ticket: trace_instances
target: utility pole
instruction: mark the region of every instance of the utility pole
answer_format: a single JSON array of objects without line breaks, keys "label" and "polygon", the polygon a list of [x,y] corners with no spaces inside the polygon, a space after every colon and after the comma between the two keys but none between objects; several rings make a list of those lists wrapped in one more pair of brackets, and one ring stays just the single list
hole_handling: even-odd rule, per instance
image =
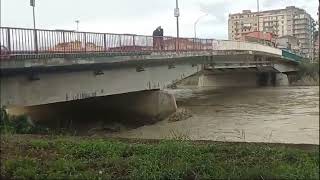
[{"label": "utility pole", "polygon": [[177,37],[176,50],[180,49],[179,48],[179,18],[180,14],[178,4],[178,0],[176,0],[176,8],[174,10],[174,15],[176,18],[177,32]]},{"label": "utility pole", "polygon": [[260,11],[259,4],[259,0],[257,0],[257,12],[258,22],[258,26],[257,30],[260,31],[260,27],[259,18],[260,20],[259,15],[260,15],[259,12]]},{"label": "utility pole", "polygon": [[180,14],[178,4],[178,0],[176,0],[175,16],[176,17],[177,29],[177,38],[179,38],[179,18]]},{"label": "utility pole", "polygon": [[34,31],[36,29],[35,18],[35,0],[30,0],[30,5],[32,6],[33,12],[33,25]]},{"label": "utility pole", "polygon": [[79,30],[79,22],[81,21],[77,20],[75,21],[76,25],[76,29],[78,33]]},{"label": "utility pole", "polygon": [[30,0],[30,6],[32,6],[33,12],[33,22],[34,36],[34,43],[35,51],[38,52],[38,48],[37,35],[35,20],[35,0]]},{"label": "utility pole", "polygon": [[258,28],[257,26],[258,34],[258,38],[260,42],[260,22],[259,18],[260,20],[259,14],[260,16],[259,10],[260,12],[259,4],[259,0],[257,0],[257,15],[258,21],[257,22]]},{"label": "utility pole", "polygon": [[0,27],[2,27],[2,0],[0,0]]}]

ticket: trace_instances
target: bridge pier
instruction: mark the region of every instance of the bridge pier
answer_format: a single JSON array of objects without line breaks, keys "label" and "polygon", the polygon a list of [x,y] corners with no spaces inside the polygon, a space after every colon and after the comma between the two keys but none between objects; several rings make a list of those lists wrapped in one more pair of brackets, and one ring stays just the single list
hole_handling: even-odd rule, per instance
[{"label": "bridge pier", "polygon": [[199,76],[199,80],[198,85],[200,87],[253,87],[257,86],[257,84],[258,78],[255,72],[230,72],[226,73],[203,73],[203,74]]},{"label": "bridge pier", "polygon": [[219,72],[221,73],[206,72],[202,73],[199,77],[198,86],[201,87],[246,87],[269,86],[288,86],[289,84],[288,76],[286,74],[282,73],[278,73],[270,71],[266,72],[223,72],[225,73]]},{"label": "bridge pier", "polygon": [[276,75],[275,85],[278,86],[288,86],[289,84],[289,80],[287,75],[283,73],[276,73],[275,77]]},{"label": "bridge pier", "polygon": [[95,97],[85,99],[63,102],[17,108],[10,108],[9,113],[14,115],[25,114],[36,124],[44,125],[53,128],[63,128],[83,132],[101,125],[102,124],[118,123],[123,124],[129,124],[135,126],[139,126],[147,124],[151,124],[161,120],[167,117],[176,111],[177,107],[175,99],[173,95],[163,91],[157,90],[151,90],[149,91],[142,91],[109,96]]}]

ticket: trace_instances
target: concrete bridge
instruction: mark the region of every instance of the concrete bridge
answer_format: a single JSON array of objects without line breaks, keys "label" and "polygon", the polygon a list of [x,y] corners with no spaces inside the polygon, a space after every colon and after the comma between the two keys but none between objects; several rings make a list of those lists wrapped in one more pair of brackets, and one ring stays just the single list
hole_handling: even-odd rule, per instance
[{"label": "concrete bridge", "polygon": [[[158,37],[124,34],[95,33],[54,30],[40,30],[0,27],[1,62],[1,106],[12,107],[24,107],[23,113],[38,114],[47,115],[48,111],[43,109],[55,109],[55,113],[60,113],[65,105],[77,103],[84,104],[88,103],[97,104],[95,108],[103,107],[126,108],[139,114],[146,114],[150,117],[162,118],[175,111],[176,107],[174,97],[162,91],[169,85],[197,73],[201,73],[199,80],[199,86],[255,86],[262,82],[266,84],[288,84],[286,73],[294,72],[301,58],[295,54],[268,46],[246,42],[226,41],[222,40],[166,37]],[[120,94],[119,101],[113,101],[110,105],[106,101],[94,100],[98,97],[106,97]]]}]

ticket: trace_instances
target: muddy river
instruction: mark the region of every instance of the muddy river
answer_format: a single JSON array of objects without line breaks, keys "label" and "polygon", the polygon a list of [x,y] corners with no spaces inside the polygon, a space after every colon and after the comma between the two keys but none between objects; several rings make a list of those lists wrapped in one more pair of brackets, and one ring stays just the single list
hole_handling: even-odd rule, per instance
[{"label": "muddy river", "polygon": [[184,87],[183,89],[167,90],[175,95],[179,108],[184,108],[192,114],[190,118],[176,122],[162,121],[152,125],[143,126],[136,129],[122,131],[110,135],[115,137],[156,139],[163,138],[180,138],[196,140],[235,141],[254,142],[292,143],[315,144],[319,144],[319,87],[314,86],[312,87],[272,87],[250,88],[227,88],[221,89],[199,88],[190,88]]}]

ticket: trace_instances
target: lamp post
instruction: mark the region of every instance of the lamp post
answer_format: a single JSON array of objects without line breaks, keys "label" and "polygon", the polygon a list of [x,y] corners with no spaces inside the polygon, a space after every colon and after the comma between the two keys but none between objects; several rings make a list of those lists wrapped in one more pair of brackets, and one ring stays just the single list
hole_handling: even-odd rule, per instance
[{"label": "lamp post", "polygon": [[177,38],[179,38],[179,18],[180,14],[178,4],[178,0],[176,0],[176,7],[174,12],[174,16],[176,17],[177,31]]},{"label": "lamp post", "polygon": [[2,0],[0,0],[0,27],[2,27]]},{"label": "lamp post", "polygon": [[78,33],[79,30],[79,25],[80,21],[78,20],[75,21],[76,25],[76,29]]},{"label": "lamp post", "polygon": [[199,17],[198,18],[195,22],[194,25],[194,37],[196,40],[197,36],[197,24],[201,18],[202,18],[208,15],[207,13]]},{"label": "lamp post", "polygon": [[176,0],[176,8],[174,10],[174,15],[176,18],[177,33],[176,48],[177,51],[179,48],[179,18],[180,14],[178,4],[178,0]]},{"label": "lamp post", "polygon": [[259,15],[260,15],[259,0],[257,0],[257,19],[258,17],[257,26],[258,26],[257,28],[258,34],[258,38],[260,42],[260,19]]},{"label": "lamp post", "polygon": [[38,52],[38,47],[37,38],[37,34],[35,20],[35,0],[30,0],[30,6],[32,6],[33,12],[33,21],[34,35],[34,43],[35,51]]}]

